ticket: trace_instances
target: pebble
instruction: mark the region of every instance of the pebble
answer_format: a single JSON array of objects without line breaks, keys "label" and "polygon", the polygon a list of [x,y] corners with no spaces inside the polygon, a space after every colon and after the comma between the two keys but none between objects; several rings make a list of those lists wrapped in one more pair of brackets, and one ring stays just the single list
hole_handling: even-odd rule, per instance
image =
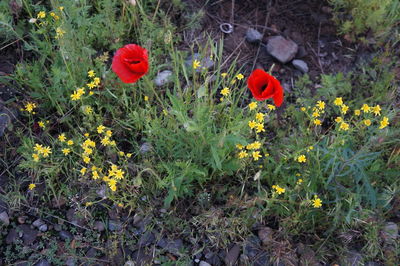
[{"label": "pebble", "polygon": [[304,73],[307,73],[309,70],[307,63],[302,60],[301,60],[295,59],[297,60],[293,60],[292,63],[294,67]]},{"label": "pebble", "polygon": [[228,253],[226,255],[225,260],[224,258],[225,263],[227,266],[231,266],[235,265],[236,262],[239,256],[240,252],[240,246],[236,244],[228,251]]},{"label": "pebble", "polygon": [[151,151],[153,147],[152,146],[150,143],[146,142],[141,145],[139,150],[141,154],[145,154]]},{"label": "pebble", "polygon": [[94,224],[94,229],[100,232],[104,231],[105,229],[104,223],[101,221],[96,221]]},{"label": "pebble", "polygon": [[41,224],[43,225],[39,226],[38,230],[39,228],[39,231],[44,232],[46,232],[48,230],[48,226],[45,224]]},{"label": "pebble", "polygon": [[268,227],[264,227],[258,231],[258,236],[261,241],[263,246],[267,246],[274,242],[273,237],[273,233],[272,229]]},{"label": "pebble", "polygon": [[122,228],[122,226],[121,222],[113,220],[109,220],[108,227],[110,231],[120,231]]},{"label": "pebble", "polygon": [[212,265],[204,261],[200,261],[199,266],[210,266]]},{"label": "pebble", "polygon": [[248,28],[246,32],[246,40],[251,43],[256,43],[261,42],[263,35],[258,31],[252,28]]},{"label": "pebble", "polygon": [[73,238],[73,236],[70,232],[63,230],[59,232],[59,235],[61,239],[65,241],[66,240],[72,240]]},{"label": "pebble", "polygon": [[135,262],[131,261],[126,261],[124,265],[125,266],[135,266],[136,265]]},{"label": "pebble", "polygon": [[4,211],[0,213],[0,221],[7,226],[11,223],[10,222],[8,214],[6,211]]},{"label": "pebble", "polygon": [[38,228],[42,225],[44,224],[44,220],[43,222],[40,218],[36,220],[31,224],[35,227]]},{"label": "pebble", "polygon": [[295,56],[298,51],[298,45],[294,42],[281,36],[275,36],[271,38],[268,41],[266,48],[267,52],[275,58],[282,63],[286,63],[292,60]]},{"label": "pebble", "polygon": [[155,79],[154,80],[154,84],[155,82],[156,86],[163,86],[168,83],[172,81],[172,76],[173,72],[169,70],[165,70],[160,72],[159,72]]},{"label": "pebble", "polygon": [[28,225],[26,224],[22,224],[17,227],[18,230],[16,231],[20,231],[22,235],[23,240],[25,245],[29,245],[33,243],[36,240],[38,233],[39,232],[33,229]]},{"label": "pebble", "polygon": [[75,266],[76,264],[75,263],[75,259],[72,257],[70,257],[66,260],[65,265],[68,266]]}]

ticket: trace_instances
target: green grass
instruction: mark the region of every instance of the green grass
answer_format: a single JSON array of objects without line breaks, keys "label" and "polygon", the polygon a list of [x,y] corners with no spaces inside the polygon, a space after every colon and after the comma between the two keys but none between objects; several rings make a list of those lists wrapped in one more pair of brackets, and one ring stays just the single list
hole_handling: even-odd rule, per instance
[{"label": "green grass", "polygon": [[[35,113],[21,111],[22,126],[15,124],[15,134],[19,139],[18,147],[6,136],[9,145],[4,150],[8,154],[16,153],[24,159],[7,171],[13,179],[1,192],[15,210],[30,205],[42,206],[55,200],[74,198],[67,204],[94,219],[104,218],[100,208],[112,209],[118,206],[130,212],[139,207],[149,210],[164,207],[171,213],[161,221],[166,228],[177,233],[197,228],[199,234],[210,238],[212,245],[222,248],[249,235],[253,224],[278,224],[285,237],[309,238],[319,258],[332,259],[340,255],[342,243],[337,237],[341,231],[360,230],[363,240],[362,250],[369,259],[385,261],[382,245],[379,241],[379,232],[399,195],[398,166],[400,162],[398,140],[400,134],[395,103],[386,96],[395,94],[397,86],[391,64],[382,66],[387,54],[378,55],[371,64],[361,66],[352,73],[322,75],[315,96],[310,94],[312,83],[307,75],[298,80],[292,94],[287,94],[285,107],[275,111],[270,101],[262,102],[253,110],[248,106],[252,101],[244,80],[237,77],[242,70],[237,65],[223,66],[223,45],[210,40],[204,48],[193,44],[192,51],[180,51],[179,46],[179,27],[190,27],[195,18],[189,18],[186,25],[174,25],[158,1],[140,1],[134,6],[125,1],[50,1],[45,5],[23,0],[24,19],[35,18],[40,11],[46,11],[46,17],[20,26],[26,35],[18,35],[30,57],[18,64],[13,75],[0,78],[3,82],[14,82],[23,96],[13,103],[24,109],[28,101],[36,104]],[[149,50],[150,72],[135,84],[123,84],[111,70],[110,63],[114,51],[128,43],[138,43]],[[184,61],[194,51],[215,61],[213,68],[196,71]],[[118,181],[115,192],[105,177],[113,164],[124,172],[124,178]],[[158,72],[166,69],[173,70],[172,82],[157,88],[153,82]],[[199,210],[189,221],[179,217],[181,201],[189,203]],[[51,154],[36,162],[33,157],[35,144],[51,147]],[[89,138],[95,142],[89,163],[83,162],[82,144]],[[259,111],[265,115],[261,123],[266,131],[258,133],[248,125]],[[262,157],[255,161],[251,154],[256,150],[245,147],[257,140],[262,146],[258,149]],[[90,91],[86,86],[94,79],[86,74],[93,69],[101,83]],[[79,87],[86,87],[84,97],[72,102],[70,95]],[[381,108],[379,115],[363,111],[355,114],[365,104]],[[101,145],[107,129],[116,145]],[[344,113],[343,107],[333,104],[339,96],[350,109]],[[74,142],[71,146],[57,138],[61,133]],[[155,206],[139,200],[144,196],[159,202]],[[384,116],[391,124],[383,129],[378,128]],[[185,8],[175,0],[171,13]],[[221,90],[226,87],[231,88],[229,95],[222,97]],[[238,153],[247,149],[247,158],[239,158]],[[12,258],[12,247],[7,247],[6,258]],[[370,216],[382,216],[378,221],[369,222]],[[316,198],[322,200],[322,207],[314,206]],[[107,127],[104,132],[98,132],[99,124]],[[56,28],[66,32],[57,38]],[[14,38],[11,33],[5,37],[10,43]],[[325,103],[325,108],[316,106],[319,100]],[[286,190],[280,195],[274,185]],[[59,19],[52,18],[49,12],[55,12]],[[71,149],[67,156],[62,153],[65,148]],[[28,188],[29,184],[37,185],[31,192]],[[101,176],[97,179],[92,178],[95,171]],[[45,128],[38,127],[38,122],[44,122]],[[97,193],[103,188],[104,198]],[[151,148],[143,153],[143,145]],[[80,172],[82,168],[88,168],[84,174]],[[344,122],[335,122],[340,116]],[[305,162],[298,161],[303,154]],[[10,15],[3,11],[2,18]],[[318,118],[322,125],[314,124]],[[364,124],[369,118],[371,126]],[[181,256],[183,262],[189,257]],[[233,225],[225,231],[227,224]]]}]

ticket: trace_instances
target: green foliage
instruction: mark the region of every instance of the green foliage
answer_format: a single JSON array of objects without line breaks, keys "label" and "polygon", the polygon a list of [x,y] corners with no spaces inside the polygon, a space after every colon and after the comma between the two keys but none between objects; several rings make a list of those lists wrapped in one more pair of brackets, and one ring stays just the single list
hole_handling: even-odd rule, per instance
[{"label": "green foliage", "polygon": [[388,37],[392,33],[394,28],[397,26],[400,20],[400,2],[397,0],[383,0],[385,1],[377,0],[330,0],[330,2],[334,8],[334,18],[340,27],[340,32],[343,34],[347,34],[353,39],[358,39],[359,35],[366,34],[369,30],[377,40],[381,41]]}]

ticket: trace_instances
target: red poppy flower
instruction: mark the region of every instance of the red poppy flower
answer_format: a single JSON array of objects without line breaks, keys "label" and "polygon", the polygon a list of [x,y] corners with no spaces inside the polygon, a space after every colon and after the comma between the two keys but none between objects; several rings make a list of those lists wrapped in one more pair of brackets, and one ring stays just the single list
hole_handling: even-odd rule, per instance
[{"label": "red poppy flower", "polygon": [[148,62],[148,53],[146,49],[138,45],[134,44],[129,44],[117,50],[113,58],[112,65],[112,69],[124,83],[133,83],[135,82],[148,72],[149,65]]},{"label": "red poppy flower", "polygon": [[273,98],[274,104],[278,107],[283,103],[284,91],[279,81],[274,77],[264,71],[260,69],[255,69],[252,73],[248,79],[247,84],[253,96],[256,100],[261,101],[265,100],[269,98]]}]

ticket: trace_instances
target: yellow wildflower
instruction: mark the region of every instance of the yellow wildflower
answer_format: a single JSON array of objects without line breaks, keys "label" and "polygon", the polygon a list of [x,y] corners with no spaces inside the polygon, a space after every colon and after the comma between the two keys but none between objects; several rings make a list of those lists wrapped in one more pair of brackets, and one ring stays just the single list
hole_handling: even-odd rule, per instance
[{"label": "yellow wildflower", "polygon": [[345,131],[349,130],[349,124],[345,122],[342,122],[340,125],[340,130],[344,130]]},{"label": "yellow wildflower", "polygon": [[256,127],[257,126],[257,122],[253,120],[248,122],[248,126],[252,129]]},{"label": "yellow wildflower", "polygon": [[360,116],[361,114],[361,110],[358,109],[354,111],[354,113],[356,116]]},{"label": "yellow wildflower", "polygon": [[62,6],[61,6],[57,8],[61,11],[63,11],[64,7]]},{"label": "yellow wildflower", "polygon": [[95,73],[94,70],[89,70],[88,73],[88,77],[95,77]]},{"label": "yellow wildflower", "polygon": [[334,105],[339,106],[341,106],[343,104],[343,100],[342,97],[339,97],[334,100]]},{"label": "yellow wildflower", "polygon": [[100,83],[100,78],[99,77],[95,77],[93,80],[93,82],[97,87]]},{"label": "yellow wildflower", "polygon": [[221,73],[221,75],[223,78],[227,76],[229,74],[225,72],[223,73]]},{"label": "yellow wildflower", "polygon": [[149,97],[148,96],[144,96],[144,101],[148,101],[149,99]]},{"label": "yellow wildflower", "polygon": [[230,93],[230,89],[226,87],[221,90],[221,94],[224,96],[228,96]]},{"label": "yellow wildflower", "polygon": [[37,15],[37,18],[40,19],[45,18],[46,17],[46,13],[44,11],[40,11]]},{"label": "yellow wildflower", "polygon": [[311,200],[312,202],[312,206],[315,208],[320,208],[322,205],[322,200],[320,198],[319,199],[317,195],[315,195],[313,200]]},{"label": "yellow wildflower", "polygon": [[88,115],[93,113],[93,110],[91,106],[85,106],[83,110],[84,113]]},{"label": "yellow wildflower", "polygon": [[236,149],[237,147],[240,151],[241,150],[245,147],[241,144],[236,144]]},{"label": "yellow wildflower", "polygon": [[107,130],[105,134],[107,135],[105,136],[111,137],[112,135],[112,131],[111,130]]},{"label": "yellow wildflower", "polygon": [[382,129],[388,126],[389,124],[388,117],[383,117],[383,119],[384,120],[380,121],[380,125],[379,129]]},{"label": "yellow wildflower", "polygon": [[242,150],[242,152],[241,150],[238,154],[238,156],[240,159],[248,157],[248,153],[247,152]]},{"label": "yellow wildflower", "polygon": [[264,126],[265,125],[261,123],[257,123],[256,126],[256,133],[265,132]]},{"label": "yellow wildflower", "polygon": [[35,113],[34,110],[37,106],[36,105],[36,104],[31,102],[27,102],[25,105],[25,110],[30,113],[34,113],[33,114]]},{"label": "yellow wildflower", "polygon": [[120,156],[124,156],[126,154],[122,151],[119,151],[118,154]]},{"label": "yellow wildflower", "polygon": [[128,153],[126,154],[127,158],[131,158],[132,154],[130,153]]},{"label": "yellow wildflower", "polygon": [[319,117],[320,115],[319,111],[314,111],[312,115],[312,117]]},{"label": "yellow wildflower", "polygon": [[367,105],[369,104],[363,104],[363,107],[362,105],[361,110],[365,113],[369,113],[371,108]]},{"label": "yellow wildflower", "polygon": [[62,37],[64,37],[62,36],[66,33],[62,28],[58,27],[56,29],[56,34],[55,38],[58,39]]},{"label": "yellow wildflower", "polygon": [[257,106],[257,102],[251,102],[248,106],[250,110],[252,110],[256,109],[258,105]]},{"label": "yellow wildflower", "polygon": [[114,176],[116,179],[123,179],[125,172],[120,169],[119,169],[115,171]]},{"label": "yellow wildflower", "polygon": [[192,65],[193,69],[196,69],[200,67],[201,65],[200,60],[199,62],[196,58],[195,61],[194,59]]},{"label": "yellow wildflower", "polygon": [[260,153],[260,151],[254,151],[253,153],[252,151],[252,156],[254,160],[254,161],[258,161],[262,156]]},{"label": "yellow wildflower", "polygon": [[85,175],[86,171],[87,173],[87,168],[85,167],[83,167],[80,171],[81,175]]},{"label": "yellow wildflower", "polygon": [[34,153],[33,152],[32,157],[34,162],[38,162],[40,158],[38,154]]},{"label": "yellow wildflower", "polygon": [[275,185],[272,186],[272,187],[278,195],[285,193],[285,189],[280,187],[281,186]]},{"label": "yellow wildflower", "polygon": [[71,100],[76,101],[80,99],[82,95],[83,94],[81,94],[76,91],[74,91],[73,94],[70,95],[71,99]]},{"label": "yellow wildflower", "polygon": [[325,108],[325,102],[323,101],[317,101],[316,107],[317,106],[320,110],[324,110]]},{"label": "yellow wildflower", "polygon": [[68,140],[67,143],[68,146],[72,146],[74,143],[74,141],[72,140]]},{"label": "yellow wildflower", "polygon": [[39,127],[43,129],[45,128],[45,123],[43,121],[39,121],[38,124]]},{"label": "yellow wildflower", "polygon": [[313,123],[318,126],[321,125],[322,122],[320,121],[322,120],[316,119],[312,121],[314,122]]},{"label": "yellow wildflower", "polygon": [[369,126],[371,125],[371,120],[370,119],[366,119],[363,121],[364,125]]},{"label": "yellow wildflower", "polygon": [[63,133],[58,136],[58,140],[61,142],[65,142],[66,138],[64,133]]},{"label": "yellow wildflower", "polygon": [[51,154],[52,153],[51,150],[51,148],[47,146],[45,148],[44,146],[41,152],[44,158],[48,157],[50,153]]},{"label": "yellow wildflower", "polygon": [[110,144],[110,140],[108,136],[106,136],[102,139],[101,140],[101,144],[105,146],[109,145]]},{"label": "yellow wildflower", "polygon": [[104,132],[104,130],[106,127],[102,125],[100,125],[97,127],[97,131],[99,134]]},{"label": "yellow wildflower", "polygon": [[380,115],[381,108],[380,105],[375,105],[377,106],[372,107],[372,111],[376,117],[377,116]]},{"label": "yellow wildflower", "polygon": [[40,144],[35,144],[34,149],[34,150],[40,154],[40,152],[41,154],[43,150],[43,146]]},{"label": "yellow wildflower", "polygon": [[251,149],[260,149],[262,144],[258,141],[256,141],[251,144]]},{"label": "yellow wildflower", "polygon": [[265,115],[264,114],[259,112],[259,113],[256,114],[256,120],[259,122],[263,122],[264,121],[264,117]]},{"label": "yellow wildflower", "polygon": [[335,122],[339,123],[343,122],[343,118],[341,117],[337,117],[335,120]]},{"label": "yellow wildflower", "polygon": [[344,114],[346,114],[349,109],[350,108],[346,105],[344,103],[341,107],[341,112]]},{"label": "yellow wildflower", "polygon": [[271,104],[267,104],[267,108],[271,111],[276,109],[276,106]]},{"label": "yellow wildflower", "polygon": [[297,161],[301,163],[305,163],[307,160],[305,155],[301,155],[297,157]]},{"label": "yellow wildflower", "polygon": [[301,107],[300,110],[304,112],[306,111],[306,108],[305,107]]},{"label": "yellow wildflower", "polygon": [[62,151],[64,155],[68,155],[71,151],[69,148],[65,148],[63,149],[62,150]]},{"label": "yellow wildflower", "polygon": [[30,190],[34,190],[32,189],[36,188],[36,185],[32,183],[30,185],[29,183],[28,189]]},{"label": "yellow wildflower", "polygon": [[240,73],[236,75],[236,77],[238,80],[242,80],[244,77],[244,75]]},{"label": "yellow wildflower", "polygon": [[85,155],[81,158],[83,158],[83,160],[86,164],[90,163],[91,159],[91,158]]},{"label": "yellow wildflower", "polygon": [[296,184],[299,185],[303,183],[303,178],[302,180],[301,178],[297,180]]}]

